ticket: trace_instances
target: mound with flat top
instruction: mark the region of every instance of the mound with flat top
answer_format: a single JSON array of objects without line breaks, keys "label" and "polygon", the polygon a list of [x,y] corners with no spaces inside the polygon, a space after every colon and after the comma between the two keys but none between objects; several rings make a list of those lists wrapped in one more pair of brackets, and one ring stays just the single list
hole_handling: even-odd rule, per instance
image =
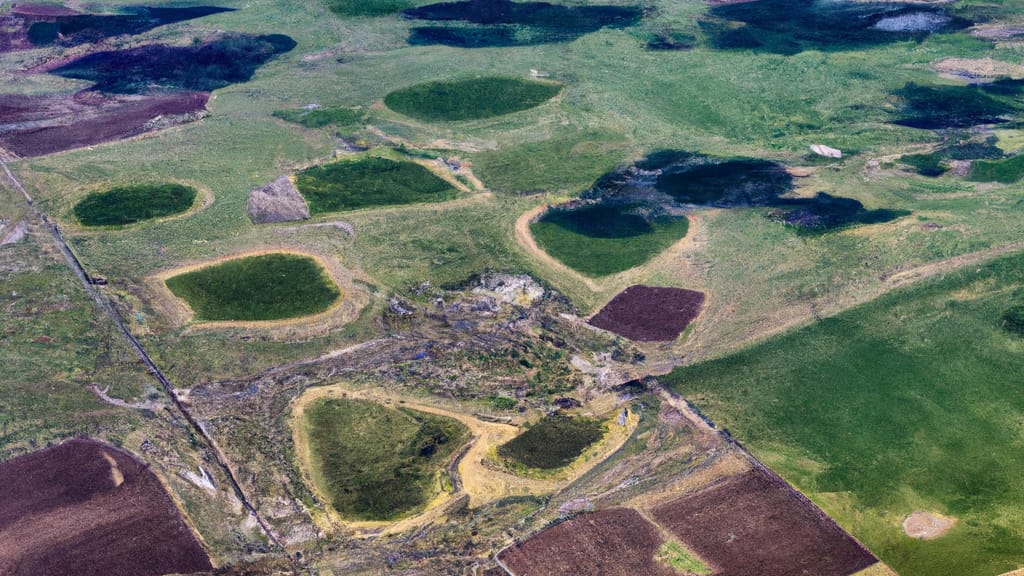
[{"label": "mound with flat top", "polygon": [[109,445],[90,440],[75,439],[58,446],[16,458],[0,465],[0,484],[3,488],[0,509],[0,573],[12,576],[33,576],[45,574],[73,574],[77,576],[107,576],[115,574],[130,574],[134,576],[156,576],[172,573],[204,572],[212,569],[207,554],[156,477],[145,464],[126,452]]},{"label": "mound with flat top", "polygon": [[201,321],[263,321],[289,319],[316,314],[328,310],[341,296],[340,291],[318,262],[309,257],[282,252],[234,259],[168,278],[165,283],[172,293],[186,302],[195,313],[195,319]]},{"label": "mound with flat top", "polygon": [[590,324],[636,341],[674,341],[700,313],[705,297],[704,293],[684,289],[635,285],[628,288],[616,296],[597,314],[590,320]]},{"label": "mound with flat top", "polygon": [[74,214],[81,225],[88,226],[114,226],[125,225],[182,213],[188,210],[193,204],[197,194],[194,188],[179,184],[169,183],[167,184],[140,184],[115,187],[103,192],[89,194],[74,207]]},{"label": "mound with flat top", "polygon": [[601,421],[593,418],[568,416],[556,413],[536,423],[523,433],[497,449],[498,455],[509,460],[515,464],[537,469],[555,469],[569,464],[587,448],[601,439],[604,433],[604,427]]},{"label": "mound with flat top", "polygon": [[413,162],[399,161],[376,157],[365,157],[358,160],[337,162],[307,169],[295,175],[295,185],[308,203],[310,213],[318,214],[373,207],[444,201],[456,198],[457,192],[451,185],[422,166]]},{"label": "mound with flat top", "polygon": [[557,95],[562,89],[562,84],[504,77],[485,77],[473,79],[429,82],[398,90],[387,95],[384,100],[388,108],[410,117],[425,121],[457,121],[481,119],[504,115],[536,107]]},{"label": "mound with flat top", "polygon": [[533,237],[544,251],[575,270],[590,276],[603,276],[624,271],[644,263],[684,237],[688,230],[688,221],[685,216],[654,213],[643,206],[630,204],[607,204],[601,203],[568,208],[556,207],[549,210],[529,227]]},{"label": "mound with flat top", "polygon": [[307,462],[314,484],[326,497],[336,512],[347,520],[391,520],[421,509],[434,495],[438,487],[437,475],[443,464],[469,437],[469,429],[455,420],[404,408],[392,408],[370,401],[333,398],[317,400],[305,408],[302,420],[296,424],[308,440],[309,452]]}]

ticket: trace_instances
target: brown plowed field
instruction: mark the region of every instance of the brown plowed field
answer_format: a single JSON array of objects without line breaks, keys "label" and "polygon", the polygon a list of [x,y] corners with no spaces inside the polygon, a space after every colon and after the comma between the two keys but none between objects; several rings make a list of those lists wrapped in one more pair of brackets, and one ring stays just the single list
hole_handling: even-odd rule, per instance
[{"label": "brown plowed field", "polygon": [[201,92],[183,92],[152,96],[107,96],[87,92],[69,97],[30,97],[10,95],[0,97],[0,147],[24,157],[38,156],[140,135],[155,128],[151,123],[158,118],[186,117],[205,109],[209,95]]},{"label": "brown plowed field", "polygon": [[635,510],[626,508],[615,508],[580,515],[543,531],[527,540],[502,551],[497,558],[517,576],[638,576],[678,576],[675,571],[655,560],[655,556],[663,541],[658,529]]},{"label": "brown plowed field", "polygon": [[634,285],[615,296],[603,309],[590,320],[591,325],[610,331],[635,341],[673,341],[698,316],[706,296],[700,292],[683,289]]},{"label": "brown plowed field", "polygon": [[127,453],[108,445],[90,440],[78,439],[0,464],[0,574],[7,576],[153,576],[172,573],[191,573],[212,569],[207,554],[182,517],[160,482],[145,465]]},{"label": "brown plowed field", "polygon": [[821,511],[798,495],[783,481],[761,469],[755,468],[748,472],[718,482],[698,492],[656,507],[652,511],[653,518],[698,555],[716,568],[715,576],[849,576],[877,562],[876,558],[837,526]]}]

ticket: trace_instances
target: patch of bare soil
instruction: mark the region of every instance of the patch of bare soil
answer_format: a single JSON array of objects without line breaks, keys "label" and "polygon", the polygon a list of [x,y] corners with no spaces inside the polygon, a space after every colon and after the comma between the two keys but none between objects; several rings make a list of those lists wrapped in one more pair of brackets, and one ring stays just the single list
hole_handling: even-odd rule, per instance
[{"label": "patch of bare soil", "polygon": [[590,320],[590,324],[636,341],[654,342],[675,340],[700,313],[705,297],[704,293],[684,289],[635,285],[628,288],[616,296],[597,314]]},{"label": "patch of bare soil", "polygon": [[144,133],[195,120],[204,113],[209,94],[198,92],[184,92],[152,96],[105,95],[94,92],[81,92],[71,96],[37,96],[6,95],[0,96],[0,147],[22,157],[38,156],[140,135]]},{"label": "patch of bare soil", "polygon": [[310,219],[309,208],[289,176],[282,176],[272,183],[254,189],[250,192],[247,203],[247,212],[253,223],[257,224],[285,222]]},{"label": "patch of bare soil", "polygon": [[906,517],[903,523],[903,529],[905,534],[912,538],[924,540],[933,540],[941,537],[948,533],[957,523],[957,519],[939,514],[925,511],[915,511]]},{"label": "patch of bare soil", "polygon": [[627,508],[615,508],[580,515],[539,533],[527,540],[503,550],[497,558],[515,574],[543,576],[561,576],[567,574],[580,574],[614,576],[623,575],[676,576],[676,571],[654,559],[664,540],[658,529],[635,510]]},{"label": "patch of bare soil", "polygon": [[1024,66],[1018,64],[987,58],[976,59],[956,58],[947,58],[932,63],[932,67],[936,72],[960,78],[977,79],[989,79],[1001,77],[1019,78],[1024,76]]},{"label": "patch of bare soil", "polygon": [[41,574],[74,574],[78,576],[108,576],[114,574],[144,576],[209,571],[212,567],[204,549],[157,478],[145,464],[126,452],[96,441],[75,439],[55,447],[16,458],[0,465],[0,485],[4,488],[0,502],[0,574],[7,576],[37,576]]}]

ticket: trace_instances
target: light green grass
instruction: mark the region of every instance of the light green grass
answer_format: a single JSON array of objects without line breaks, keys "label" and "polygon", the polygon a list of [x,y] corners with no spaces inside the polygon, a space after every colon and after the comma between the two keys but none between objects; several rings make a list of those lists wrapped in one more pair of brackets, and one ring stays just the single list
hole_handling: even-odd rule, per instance
[{"label": "light green grass", "polygon": [[299,124],[308,128],[319,128],[327,126],[347,126],[359,123],[364,116],[363,112],[357,109],[341,107],[322,107],[311,109],[289,109],[274,111],[273,116],[292,123]]},{"label": "light green grass", "polygon": [[[1001,574],[1024,563],[1024,505],[1019,496],[1024,488],[1024,398],[1019,391],[1024,382],[1024,341],[1002,329],[1000,318],[1007,306],[1024,299],[1024,256],[1014,256],[900,292],[725,358],[677,370],[664,379],[759,455],[768,459],[784,476],[824,505],[825,509],[901,575]],[[959,524],[948,536],[932,541],[916,541],[901,535],[901,518],[919,508],[957,516]]]},{"label": "light green grass", "polygon": [[268,254],[235,259],[171,277],[166,282],[168,288],[177,296],[187,302],[194,312],[197,320],[259,321],[284,319],[310,315],[327,310],[340,296],[340,291],[319,264],[311,258],[287,254]]},{"label": "light green grass", "polygon": [[672,568],[681,574],[694,575],[705,575],[713,573],[708,566],[704,564],[701,560],[675,540],[667,540],[659,549],[656,554],[656,559]]}]

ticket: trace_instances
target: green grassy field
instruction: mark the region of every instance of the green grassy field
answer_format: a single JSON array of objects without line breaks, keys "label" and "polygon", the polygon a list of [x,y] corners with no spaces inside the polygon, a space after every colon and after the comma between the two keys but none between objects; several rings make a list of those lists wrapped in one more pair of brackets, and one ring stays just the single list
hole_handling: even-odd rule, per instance
[{"label": "green grassy field", "polygon": [[313,479],[327,495],[334,509],[347,520],[385,520],[403,516],[420,509],[438,490],[437,474],[443,462],[469,438],[469,430],[457,421],[412,410],[390,408],[373,402],[357,400],[326,399],[313,401],[306,409],[303,423],[310,443]]},{"label": "green grassy field", "polygon": [[552,415],[535,423],[523,433],[497,449],[498,455],[507,459],[514,464],[531,468],[547,470],[558,468],[569,464],[591,445],[600,440],[604,432],[604,426],[601,421],[593,418]]},{"label": "green grassy field", "polygon": [[139,185],[118,186],[102,192],[89,194],[74,207],[74,214],[79,223],[86,226],[118,226],[178,214],[186,211],[193,205],[197,192],[194,188],[178,184],[137,184]]},{"label": "green grassy field", "polygon": [[233,321],[256,321],[286,319],[314,314],[328,309],[342,294],[317,262],[310,258],[288,254],[268,254],[235,259],[171,277],[166,282],[168,288],[177,296],[185,300],[195,313],[195,319],[202,321],[228,320]]},{"label": "green grassy field", "polygon": [[[1019,497],[1024,486],[1024,394],[1024,339],[1003,329],[1001,316],[1008,307],[1024,301],[1024,256],[1013,256],[902,291],[724,358],[676,370],[665,380],[821,504],[867,546],[904,576],[973,574],[994,576],[1024,563],[1024,504]],[[916,541],[901,534],[902,517],[921,509],[957,516],[959,523],[949,535],[934,541]]]},{"label": "green grassy field", "polygon": [[538,106],[557,95],[564,88],[558,83],[533,81],[516,78],[482,77],[465,80],[439,81],[416,85],[389,93],[383,101],[393,111],[424,121],[456,121],[481,119],[513,113]]},{"label": "green grassy field", "polygon": [[298,173],[295,178],[297,188],[305,198],[312,214],[335,212],[363,208],[429,202],[439,202],[455,198],[458,192],[449,184],[422,166],[408,161],[397,161],[376,157],[365,157],[354,161],[343,161],[310,168]]},{"label": "green grassy field", "polygon": [[1024,176],[1024,154],[1001,160],[979,160],[972,163],[968,178],[973,181],[980,182],[1016,183]]},{"label": "green grassy field", "polygon": [[539,246],[552,256],[576,270],[590,276],[603,276],[627,270],[644,263],[685,236],[689,227],[686,217],[656,218],[649,222],[643,217],[630,213],[631,206],[592,205],[570,210],[552,210],[531,226],[531,231]]}]

